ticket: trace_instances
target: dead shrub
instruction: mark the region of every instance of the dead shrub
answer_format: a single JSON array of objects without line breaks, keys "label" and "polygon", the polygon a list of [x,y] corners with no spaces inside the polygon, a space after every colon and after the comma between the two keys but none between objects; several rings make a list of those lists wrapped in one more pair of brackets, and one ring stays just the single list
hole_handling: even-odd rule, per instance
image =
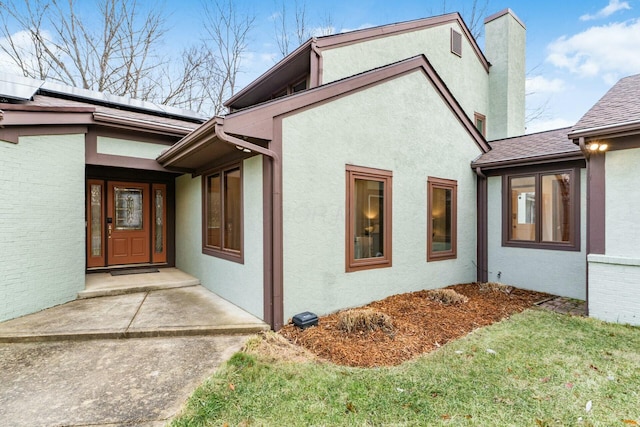
[{"label": "dead shrub", "polygon": [[480,290],[483,292],[501,292],[508,295],[514,290],[515,287],[504,284],[496,282],[484,282],[479,284]]},{"label": "dead shrub", "polygon": [[428,291],[428,295],[429,299],[440,302],[445,305],[459,304],[468,302],[468,298],[465,296],[451,289],[436,289]]},{"label": "dead shrub", "polygon": [[372,309],[354,309],[343,311],[338,314],[338,328],[346,333],[375,331],[379,329],[387,333],[393,332],[393,324],[390,316]]}]

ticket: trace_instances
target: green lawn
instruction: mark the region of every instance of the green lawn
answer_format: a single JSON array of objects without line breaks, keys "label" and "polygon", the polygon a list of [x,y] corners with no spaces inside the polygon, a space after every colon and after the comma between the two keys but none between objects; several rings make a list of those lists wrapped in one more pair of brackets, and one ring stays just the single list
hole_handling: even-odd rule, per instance
[{"label": "green lawn", "polygon": [[609,324],[594,320],[560,315],[535,308],[514,316],[508,320],[476,331],[466,337],[444,346],[435,352],[397,367],[370,369],[346,368],[327,363],[273,362],[254,354],[238,353],[192,395],[182,416],[173,421],[173,426],[225,425],[314,426],[422,426],[427,425],[472,426],[627,426],[640,424],[640,328]]}]

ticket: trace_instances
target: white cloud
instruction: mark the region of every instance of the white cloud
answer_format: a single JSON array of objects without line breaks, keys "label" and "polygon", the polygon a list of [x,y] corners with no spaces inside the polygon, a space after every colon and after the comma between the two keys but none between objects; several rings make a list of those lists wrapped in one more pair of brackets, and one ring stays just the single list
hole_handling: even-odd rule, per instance
[{"label": "white cloud", "polygon": [[328,26],[320,26],[312,28],[309,32],[310,36],[313,37],[319,37],[327,35],[335,34],[336,30],[334,26],[330,25]]},{"label": "white cloud", "polygon": [[610,0],[609,4],[595,14],[585,14],[578,18],[582,21],[595,20],[593,19],[605,18],[620,10],[630,10],[631,8],[627,1],[621,2],[618,0]]},{"label": "white cloud", "polygon": [[614,82],[623,76],[640,73],[640,22],[640,18],[623,22],[593,27],[570,37],[563,36],[548,45],[549,54],[546,60],[557,67],[566,69],[572,73],[584,77],[594,77],[598,76],[608,83]]},{"label": "white cloud", "polygon": [[525,83],[526,85],[526,93],[529,94],[554,93],[563,92],[565,89],[565,85],[563,80],[558,78],[548,79],[542,76],[536,76],[531,78],[527,78]]},{"label": "white cloud", "polygon": [[[31,34],[27,31],[21,31],[14,33],[11,37],[16,49],[27,63],[32,62],[32,67],[35,66],[35,59],[30,52],[32,48]],[[10,56],[2,50],[0,50],[0,72],[5,72],[15,74],[22,74],[20,67],[16,64]],[[10,44],[8,38],[0,38],[0,46],[10,49]]]},{"label": "white cloud", "polygon": [[370,23],[366,23],[361,25],[356,28],[344,28],[340,29],[339,33],[344,33],[363,29],[370,28],[374,27],[375,25]]}]

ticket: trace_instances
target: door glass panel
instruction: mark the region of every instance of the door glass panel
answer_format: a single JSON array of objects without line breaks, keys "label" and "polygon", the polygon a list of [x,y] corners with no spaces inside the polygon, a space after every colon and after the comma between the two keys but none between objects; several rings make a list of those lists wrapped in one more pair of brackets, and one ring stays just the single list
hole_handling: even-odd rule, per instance
[{"label": "door glass panel", "polygon": [[90,191],[91,197],[90,205],[91,239],[91,256],[101,257],[102,255],[102,186],[97,184],[93,184]]},{"label": "door glass panel", "polygon": [[164,202],[163,191],[159,189],[156,189],[155,194],[155,245],[154,249],[156,253],[162,253],[164,248],[163,235],[163,220]]},{"label": "door glass panel", "polygon": [[114,187],[115,211],[115,228],[118,230],[143,230],[143,194],[142,189],[136,188],[122,188]]}]

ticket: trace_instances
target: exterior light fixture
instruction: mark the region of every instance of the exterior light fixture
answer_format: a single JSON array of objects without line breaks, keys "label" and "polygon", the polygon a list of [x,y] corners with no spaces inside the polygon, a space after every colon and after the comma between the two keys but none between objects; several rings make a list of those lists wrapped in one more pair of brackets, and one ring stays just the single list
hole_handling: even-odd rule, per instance
[{"label": "exterior light fixture", "polygon": [[587,145],[587,149],[592,152],[600,151],[601,152],[606,151],[608,148],[608,144],[604,143],[593,142]]}]

